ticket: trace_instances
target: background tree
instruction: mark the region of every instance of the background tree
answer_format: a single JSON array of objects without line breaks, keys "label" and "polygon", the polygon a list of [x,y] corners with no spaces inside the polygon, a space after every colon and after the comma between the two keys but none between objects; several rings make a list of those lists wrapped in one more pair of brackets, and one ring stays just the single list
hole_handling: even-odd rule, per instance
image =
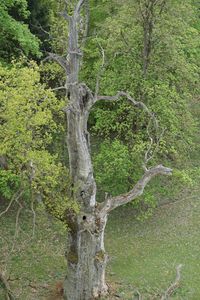
[{"label": "background tree", "polygon": [[[1,197],[8,201],[8,206],[15,202],[16,198],[20,193],[20,199],[28,206],[36,207],[37,203],[43,201],[48,211],[58,218],[63,219],[63,211],[59,209],[70,204],[68,193],[69,177],[67,169],[62,163],[62,152],[61,147],[57,148],[57,143],[62,143],[59,139],[62,131],[64,131],[63,124],[63,114],[62,109],[64,105],[63,101],[56,99],[54,93],[46,88],[40,82],[40,76],[37,65],[33,63],[23,67],[21,63],[17,63],[8,68],[0,66],[0,95],[1,99],[0,112],[1,131],[0,136],[1,143],[0,150],[0,157],[5,160],[0,169],[0,189]],[[62,185],[58,184],[63,181]]]},{"label": "background tree", "polygon": [[18,57],[24,55],[26,56],[31,55],[35,57],[40,56],[39,47],[39,41],[30,31],[27,24],[24,22],[28,20],[29,12],[27,6],[27,0],[14,1],[16,0],[8,1],[10,0],[4,0],[6,1],[1,1],[0,6],[0,24],[1,28],[0,39],[0,56],[2,60],[10,61],[14,57]]},{"label": "background tree", "polygon": [[[151,45],[144,74],[144,60],[145,34],[142,13],[146,15],[144,10],[148,9],[149,1],[127,1],[110,17],[106,18],[105,23],[98,28],[98,38],[92,42],[97,45],[97,51],[93,53],[93,63],[91,63],[89,50],[84,58],[90,63],[84,65],[83,78],[89,80],[89,85],[95,88],[95,74],[102,62],[101,51],[98,50],[100,43],[105,53],[104,71],[101,75],[101,82],[100,87],[102,92],[113,94],[120,89],[133,91],[136,98],[146,103],[155,112],[164,131],[155,157],[170,161],[175,166],[183,169],[182,162],[184,157],[189,157],[194,146],[194,139],[196,128],[196,121],[190,110],[193,101],[199,93],[198,78],[199,45],[198,32],[194,26],[196,15],[196,9],[192,2],[185,3],[170,1],[166,2],[156,1],[151,15],[153,26],[149,41]],[[90,117],[89,122],[94,141],[107,139],[105,146],[109,154],[112,148],[113,139],[120,140],[121,144],[129,148],[128,161],[131,155],[132,164],[129,174],[126,179],[127,186],[136,180],[141,174],[141,166],[143,155],[148,147],[149,139],[146,129],[148,124],[146,119],[132,111],[126,103],[120,101],[116,103],[97,104]],[[106,163],[103,159],[100,148],[96,146],[93,159],[99,161],[98,154],[102,159],[102,166]],[[96,167],[97,180],[106,182],[106,172],[100,173]],[[104,192],[111,190],[108,184],[103,187]],[[108,175],[107,183],[113,180]],[[89,72],[89,65],[92,71]],[[101,175],[105,178],[100,179]]]}]

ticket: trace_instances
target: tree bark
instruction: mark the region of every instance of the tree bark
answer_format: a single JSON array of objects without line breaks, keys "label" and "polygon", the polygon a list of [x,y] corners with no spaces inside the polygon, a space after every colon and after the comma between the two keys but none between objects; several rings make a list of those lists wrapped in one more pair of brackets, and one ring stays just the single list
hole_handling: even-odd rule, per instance
[{"label": "tree bark", "polygon": [[64,285],[64,299],[71,300],[88,300],[98,298],[107,294],[107,286],[105,282],[105,271],[107,259],[104,246],[104,232],[107,219],[107,215],[103,218],[99,218],[99,216],[95,214],[84,215],[80,214],[79,216],[74,216],[74,223],[70,230],[69,239],[70,246],[67,252],[68,270]]},{"label": "tree bark", "polygon": [[88,300],[100,297],[107,293],[107,286],[105,282],[105,269],[107,258],[104,246],[104,232],[107,220],[107,216],[100,217],[96,202],[96,184],[94,178],[90,152],[90,143],[89,134],[87,130],[87,123],[90,110],[93,103],[93,96],[90,90],[85,84],[79,83],[79,76],[80,60],[82,55],[78,43],[78,25],[80,14],[80,10],[85,0],[79,0],[74,10],[74,15],[68,16],[65,12],[65,17],[69,22],[68,65],[64,64],[67,75],[66,87],[69,100],[69,104],[65,110],[67,119],[67,141],[69,157],[69,164],[72,182],[72,197],[79,204],[80,210],[78,215],[70,209],[66,211],[66,221],[69,228],[68,245],[68,249],[66,253],[67,263],[68,261],[67,275],[64,282],[64,299],[71,300]]}]

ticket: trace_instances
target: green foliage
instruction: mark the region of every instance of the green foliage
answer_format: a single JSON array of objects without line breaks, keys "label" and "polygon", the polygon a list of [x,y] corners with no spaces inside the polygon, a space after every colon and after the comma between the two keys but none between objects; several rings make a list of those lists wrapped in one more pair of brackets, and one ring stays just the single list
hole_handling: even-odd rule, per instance
[{"label": "green foliage", "polygon": [[29,8],[31,13],[29,18],[29,22],[31,30],[41,41],[41,49],[46,56],[46,52],[48,51],[57,53],[61,55],[66,54],[67,49],[68,35],[68,28],[66,20],[62,17],[61,17],[60,13],[65,9],[65,1],[45,0],[41,0],[35,1],[29,0]]},{"label": "green foliage", "polygon": [[16,192],[20,185],[20,180],[18,175],[14,174],[9,170],[1,170],[0,168],[0,195],[1,195],[6,199],[10,200],[15,192]]},{"label": "green foliage", "polygon": [[[151,38],[151,48],[146,74],[144,74],[144,25],[138,0],[128,0],[124,2],[117,0],[108,1],[90,0],[90,25],[86,43],[80,44],[84,53],[84,60],[80,79],[86,82],[91,88],[95,89],[97,73],[101,75],[99,93],[113,95],[119,90],[129,91],[135,99],[143,101],[155,114],[160,127],[157,133],[161,136],[162,128],[164,133],[157,146],[156,130],[149,124],[149,118],[147,114],[133,107],[123,99],[116,103],[98,103],[90,116],[89,126],[94,139],[106,140],[94,153],[95,172],[101,196],[105,191],[115,195],[127,191],[140,177],[142,173],[141,166],[150,141],[147,126],[153,139],[152,152],[156,150],[150,164],[164,161],[172,165],[180,165],[194,147],[194,136],[196,132],[196,121],[190,111],[190,105],[199,92],[198,82],[199,78],[199,30],[196,10],[197,4],[192,1],[186,2],[169,0],[161,13],[159,5],[154,8],[154,25]],[[56,197],[62,204],[62,194],[66,194],[68,187],[64,184],[63,189],[58,186],[59,179],[62,173],[65,182],[69,182],[69,174],[63,166],[67,164],[66,146],[64,144],[64,120],[61,110],[64,105],[62,89],[56,92],[58,100],[51,91],[47,90],[46,86],[53,88],[65,85],[65,74],[59,66],[52,62],[40,65],[40,77],[37,67],[23,68],[16,66],[6,70],[1,67],[2,79],[2,126],[4,132],[0,136],[3,140],[2,148],[0,153],[7,156],[11,170],[15,170],[27,178],[33,171],[30,162],[34,165],[35,178],[32,182],[34,193],[43,191],[50,210],[56,210],[49,196]],[[33,32],[42,40],[42,49],[52,51],[61,55],[66,56],[68,33],[67,22],[57,14],[65,9],[65,3],[52,0],[29,1],[21,0],[17,2],[13,0],[6,0],[0,7],[4,14],[20,26],[25,25],[21,22],[27,19]],[[152,190],[145,194],[144,201],[152,203]],[[29,38],[25,47],[30,47],[36,53],[34,45]],[[105,52],[105,61],[102,69],[102,48]],[[83,23],[85,19],[85,10],[83,9],[81,16]],[[17,40],[19,31],[17,26],[17,32],[12,32]],[[145,8],[143,0],[140,7]],[[48,179],[46,184],[44,177]],[[80,27],[80,38],[82,33]],[[179,177],[175,177],[178,182]],[[157,186],[155,190],[161,188]]]},{"label": "green foliage", "polygon": [[100,151],[94,158],[94,162],[95,176],[97,183],[102,190],[109,193],[109,194],[114,195],[125,192],[129,185],[128,179],[130,172],[131,164],[130,155],[127,146],[123,145],[119,140],[115,140],[112,142],[106,141],[101,144]]},{"label": "green foliage", "polygon": [[34,65],[28,67],[20,68],[18,64],[9,69],[1,66],[0,71],[1,80],[0,84],[1,90],[1,117],[2,123],[1,138],[3,141],[0,148],[1,155],[6,154],[9,156],[9,153],[15,154],[15,163],[17,167],[17,160],[26,162],[26,156],[29,151],[34,149],[39,150],[44,150],[52,141],[52,133],[62,129],[59,124],[56,124],[55,117],[60,117],[62,114],[61,109],[64,105],[62,101],[60,102],[55,98],[53,93],[48,90],[42,85],[39,82],[40,77],[36,65]]},{"label": "green foliage", "polygon": [[[191,6],[171,3],[167,7],[165,12],[156,26],[154,36],[153,50],[151,54],[151,63],[148,69],[148,76],[145,80],[142,73],[143,60],[141,56],[143,49],[143,33],[142,24],[137,20],[140,17],[137,5],[127,2],[122,7],[114,19],[108,18],[103,26],[104,34],[105,38],[103,46],[106,52],[106,57],[108,61],[101,83],[101,93],[112,94],[119,90],[130,90],[137,100],[141,100],[147,103],[150,108],[155,112],[160,122],[161,127],[166,128],[166,145],[173,145],[178,148],[179,156],[182,149],[185,149],[180,141],[187,142],[191,137],[194,132],[193,127],[194,122],[188,109],[188,105],[192,98],[198,81],[198,57],[194,55],[192,57],[186,54],[186,50],[190,52],[191,47],[187,44],[193,43],[192,49],[198,49],[199,42],[198,33],[192,26],[190,16],[192,12]],[[108,127],[110,135],[118,134],[126,115],[126,126],[119,136],[124,136],[135,133],[132,124],[134,120],[137,128],[142,120],[140,118],[136,119],[127,105],[109,105],[109,118],[101,117],[106,114],[101,105],[102,113],[98,108],[96,118],[100,120],[95,128],[101,135],[108,134]],[[177,24],[175,19],[179,13],[179,10],[181,10]],[[190,11],[189,16],[185,19],[185,14]],[[181,133],[183,134],[177,140],[177,136]],[[128,111],[123,111],[124,106]],[[183,26],[184,21],[188,22]],[[94,73],[91,77],[95,77]],[[107,122],[108,126],[104,126]],[[174,9],[176,13],[174,16]]]},{"label": "green foliage", "polygon": [[[144,74],[144,58],[142,54],[144,50],[144,26],[140,8],[139,1],[126,1],[118,8],[119,1],[114,1],[116,5],[113,13],[105,16],[103,23],[99,20],[96,25],[96,37],[93,41],[89,41],[86,51],[85,63],[83,71],[83,78],[88,79],[91,87],[95,88],[96,74],[101,70],[102,58],[100,46],[105,50],[105,62],[100,82],[100,94],[115,95],[119,90],[129,91],[136,100],[142,101],[154,112],[159,123],[160,144],[156,145],[156,132],[151,126],[150,134],[154,141],[151,151],[157,149],[150,164],[163,162],[184,169],[183,161],[190,157],[191,150],[195,148],[195,138],[197,130],[197,122],[190,109],[199,92],[199,32],[196,25],[198,21],[195,8],[192,1],[168,1],[161,13],[159,6],[154,9],[154,26],[151,39],[151,49],[146,74]],[[130,182],[135,182],[141,174],[142,160],[150,142],[147,130],[149,119],[147,115],[128,104],[123,98],[117,103],[103,103],[97,104],[90,118],[90,127],[94,136],[111,140],[115,138],[121,141],[128,147],[131,157],[132,165],[129,169]],[[99,182],[104,182],[104,190],[109,189],[103,175],[98,174]],[[113,171],[113,178],[108,181],[115,181],[116,175]],[[104,159],[100,149],[100,156],[104,165]],[[175,175],[174,179],[178,182],[179,178]],[[151,197],[150,190],[146,198]],[[143,7],[145,1],[140,1]],[[98,166],[102,165],[99,159]],[[159,185],[155,189],[159,190]]]},{"label": "green foliage", "polygon": [[24,21],[28,19],[29,13],[27,6],[27,0],[5,0],[0,2],[0,25],[1,29],[0,38],[0,58],[5,60],[10,61],[13,56],[18,57],[22,55],[22,53],[27,56],[29,55],[38,56],[40,55],[39,48],[39,41],[30,31],[27,24],[26,25]]},{"label": "green foliage", "polygon": [[66,190],[70,181],[68,173],[65,167],[60,162],[59,154],[53,154],[54,150],[54,144],[58,135],[62,134],[63,130],[63,121],[64,115],[62,111],[65,101],[57,100],[52,92],[39,82],[40,78],[38,68],[34,63],[30,63],[27,67],[23,67],[19,64],[13,64],[11,68],[7,68],[0,66],[0,91],[1,103],[0,110],[1,128],[0,137],[1,141],[0,150],[0,156],[6,157],[10,172],[19,178],[21,182],[21,187],[24,191],[24,197],[29,201],[38,198],[38,195],[44,199],[50,211],[61,217],[60,209],[56,205],[57,201],[63,201],[63,208],[68,200]]}]

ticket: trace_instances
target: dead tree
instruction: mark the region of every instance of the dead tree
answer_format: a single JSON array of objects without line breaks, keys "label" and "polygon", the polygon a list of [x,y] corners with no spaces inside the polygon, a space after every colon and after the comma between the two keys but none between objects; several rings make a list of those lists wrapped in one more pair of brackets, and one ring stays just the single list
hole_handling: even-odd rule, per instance
[{"label": "dead tree", "polygon": [[[64,282],[64,299],[71,300],[87,300],[94,299],[107,294],[108,290],[105,279],[105,273],[107,258],[104,246],[104,233],[108,215],[112,210],[133,200],[142,194],[145,187],[152,178],[160,174],[167,175],[171,174],[171,169],[160,165],[150,168],[146,168],[143,176],[137,183],[128,193],[114,197],[108,198],[102,203],[96,203],[96,183],[94,177],[90,151],[89,134],[87,130],[87,123],[90,111],[96,102],[105,100],[110,101],[116,101],[121,97],[125,98],[132,103],[135,108],[143,108],[151,118],[153,115],[142,102],[137,102],[128,94],[124,92],[118,92],[116,96],[101,96],[92,92],[86,84],[79,81],[79,73],[82,56],[79,44],[79,26],[81,9],[87,0],[78,0],[72,14],[66,11],[62,13],[63,17],[68,21],[69,34],[68,41],[68,53],[67,57],[61,57],[52,53],[48,54],[50,58],[58,62],[64,69],[66,73],[66,88],[68,99],[68,104],[64,110],[66,114],[67,124],[67,144],[69,156],[69,165],[71,177],[73,185],[73,199],[78,202],[81,211],[77,215],[71,210],[66,211],[66,221],[70,229],[68,238],[69,248],[66,255],[68,265],[66,278]],[[66,0],[66,7],[72,4]]]}]

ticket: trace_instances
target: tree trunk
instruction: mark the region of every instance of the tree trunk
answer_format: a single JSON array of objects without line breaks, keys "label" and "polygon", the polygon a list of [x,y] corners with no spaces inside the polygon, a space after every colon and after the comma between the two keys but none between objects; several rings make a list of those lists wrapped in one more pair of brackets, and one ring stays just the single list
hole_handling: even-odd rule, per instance
[{"label": "tree trunk", "polygon": [[67,275],[64,284],[64,299],[69,300],[91,300],[107,294],[107,287],[105,281],[105,272],[107,257],[104,247],[104,232],[107,218],[100,219],[97,215],[93,214],[80,216],[74,216],[74,222],[72,219],[71,229],[69,236],[69,249],[67,253],[68,269]]},{"label": "tree trunk", "polygon": [[[90,151],[90,145],[89,134],[87,130],[87,123],[89,114],[93,99],[93,95],[86,85],[79,83],[79,70],[81,55],[78,38],[78,25],[80,18],[80,10],[85,0],[79,0],[74,10],[74,14],[70,16],[64,13],[64,17],[68,20],[69,28],[69,40],[68,47],[69,59],[64,66],[67,73],[67,79],[66,84],[69,103],[66,109],[67,125],[67,142],[69,157],[69,164],[72,182],[72,198],[79,204],[80,210],[78,215],[71,210],[66,211],[66,219],[69,229],[68,249],[66,256],[68,264],[67,275],[64,284],[64,299],[71,300],[88,300],[96,298],[107,293],[107,287],[105,281],[105,270],[107,257],[105,253],[104,244],[104,234],[107,218],[107,214],[101,215],[96,204],[96,184],[94,179]],[[56,56],[58,62],[63,66],[63,61],[60,57]]]},{"label": "tree trunk", "polygon": [[154,116],[142,102],[136,102],[128,93],[120,92],[115,96],[99,96],[93,92],[84,84],[79,82],[79,70],[81,55],[78,36],[80,16],[80,9],[86,0],[78,0],[73,13],[68,16],[67,12],[63,12],[63,17],[68,21],[69,29],[68,56],[64,58],[50,52],[50,57],[60,64],[66,72],[66,85],[68,101],[68,105],[65,109],[67,121],[67,144],[69,156],[69,165],[72,182],[72,199],[79,204],[80,210],[78,214],[69,209],[66,212],[66,222],[69,228],[68,250],[66,254],[68,265],[66,278],[64,282],[64,300],[91,300],[107,294],[107,286],[105,282],[105,272],[107,257],[104,247],[104,234],[108,213],[112,210],[119,206],[129,202],[142,194],[144,188],[151,178],[159,174],[170,174],[171,170],[160,165],[150,169],[145,168],[145,174],[132,190],[123,195],[107,199],[101,203],[96,203],[96,184],[94,178],[90,150],[90,142],[87,127],[88,116],[93,105],[96,101],[107,100],[116,101],[121,97],[125,97],[136,107],[144,109],[152,119]]},{"label": "tree trunk", "polygon": [[79,204],[80,210],[78,215],[70,209],[66,211],[66,219],[69,229],[69,247],[66,256],[68,264],[68,270],[64,285],[64,299],[71,300],[88,300],[96,298],[107,293],[107,287],[105,281],[105,271],[107,258],[104,247],[104,234],[107,218],[107,214],[101,214],[96,203],[96,184],[94,179],[90,151],[89,133],[87,131],[87,125],[91,96],[84,84],[71,84],[69,90],[70,94],[70,103],[66,112],[67,116],[67,141],[69,156],[69,162],[72,181],[73,185],[72,194],[73,199]]}]

